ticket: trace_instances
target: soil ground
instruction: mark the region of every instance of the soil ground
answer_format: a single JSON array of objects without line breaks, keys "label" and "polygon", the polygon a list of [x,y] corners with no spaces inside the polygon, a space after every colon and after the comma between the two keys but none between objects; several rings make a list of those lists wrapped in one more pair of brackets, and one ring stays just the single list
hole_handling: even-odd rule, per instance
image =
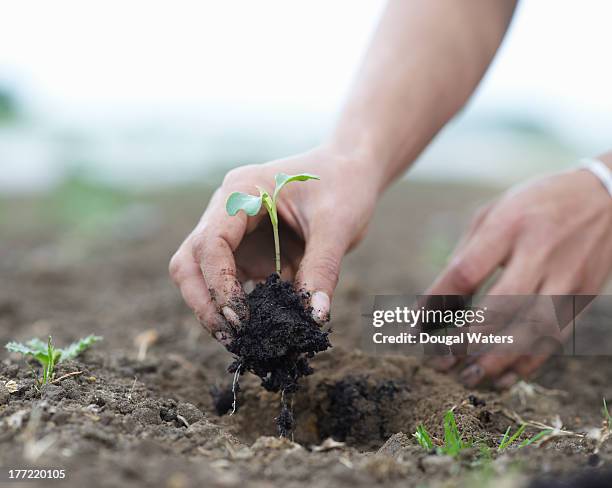
[{"label": "soil ground", "polygon": [[[83,372],[39,392],[34,387],[31,372],[21,359],[0,351],[0,464],[1,468],[31,466],[64,467],[68,472],[65,486],[269,487],[352,486],[527,486],[535,476],[556,478],[578,471],[598,472],[612,461],[612,443],[604,444],[596,455],[593,441],[571,436],[558,438],[541,447],[510,448],[487,462],[472,448],[455,460],[433,455],[418,446],[410,434],[423,422],[434,436],[440,436],[444,411],[455,406],[458,427],[465,437],[494,447],[508,426],[519,427],[511,418],[513,412],[526,419],[552,424],[558,415],[567,430],[582,432],[602,425],[601,398],[612,398],[611,358],[553,358],[533,382],[502,394],[489,390],[468,391],[456,381],[456,375],[439,375],[416,358],[394,356],[374,357],[361,351],[360,299],[370,294],[418,293],[433,279],[473,210],[496,193],[492,189],[403,183],[390,190],[378,210],[366,240],[345,262],[333,309],[331,349],[311,361],[316,373],[303,379],[293,404],[297,426],[293,441],[277,438],[275,421],[280,409],[278,394],[264,391],[252,374],[242,378],[237,415],[217,416],[210,388],[227,389],[232,377],[225,370],[233,358],[198,326],[167,277],[167,263],[174,250],[195,223],[208,197],[201,189],[130,195],[80,184],[69,186],[48,197],[5,200],[0,204],[0,343],[50,335],[59,345],[94,332],[105,339],[75,362],[63,364],[58,373]],[[3,384],[14,379],[19,390],[10,393]],[[144,356],[141,342],[148,337],[151,341]]]}]

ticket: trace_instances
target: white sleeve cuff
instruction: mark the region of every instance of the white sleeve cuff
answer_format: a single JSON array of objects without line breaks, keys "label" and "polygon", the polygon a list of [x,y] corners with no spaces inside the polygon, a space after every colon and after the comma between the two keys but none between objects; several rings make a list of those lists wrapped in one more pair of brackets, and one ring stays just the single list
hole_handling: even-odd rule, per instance
[{"label": "white sleeve cuff", "polygon": [[579,161],[580,168],[585,169],[591,172],[594,176],[598,178],[611,197],[612,197],[612,170],[605,165],[602,161],[592,158],[584,158]]}]

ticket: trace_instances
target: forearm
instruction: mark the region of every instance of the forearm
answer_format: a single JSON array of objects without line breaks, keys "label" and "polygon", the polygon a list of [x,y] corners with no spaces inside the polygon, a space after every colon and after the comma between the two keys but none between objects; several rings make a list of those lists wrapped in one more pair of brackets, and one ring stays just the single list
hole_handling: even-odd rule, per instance
[{"label": "forearm", "polygon": [[502,40],[515,6],[515,0],[471,0],[467,2],[452,0],[390,0],[383,15],[332,137],[332,146],[371,166],[372,177],[378,177],[381,190],[407,168],[446,122],[462,107],[481,79]]}]

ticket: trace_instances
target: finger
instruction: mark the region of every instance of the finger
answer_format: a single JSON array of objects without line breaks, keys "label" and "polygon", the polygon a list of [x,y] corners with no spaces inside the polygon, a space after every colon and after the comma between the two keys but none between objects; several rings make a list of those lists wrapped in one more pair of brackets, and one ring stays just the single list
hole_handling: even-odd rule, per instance
[{"label": "finger", "polygon": [[232,217],[227,215],[219,192],[217,192],[203,218],[202,222],[194,232],[192,249],[194,260],[198,263],[205,281],[209,288],[209,294],[217,309],[234,328],[238,328],[242,322],[248,319],[249,311],[246,296],[238,280],[234,252],[240,243],[247,229],[247,217],[242,212]]},{"label": "finger", "polygon": [[504,262],[510,253],[512,241],[508,226],[500,225],[492,221],[485,220],[471,238],[460,251],[456,252],[450,263],[426,293],[432,295],[466,295],[474,293],[488,276],[500,265]]},{"label": "finger", "polygon": [[570,337],[573,332],[573,324],[570,325],[562,329],[560,333],[560,342],[552,340],[542,340],[537,343],[532,354],[523,356],[513,367],[514,371],[522,378],[528,379],[557,351],[559,350],[560,343],[564,342]]},{"label": "finger", "polygon": [[431,358],[427,360],[426,364],[431,367],[437,371],[442,372],[448,371],[461,361],[462,358],[452,355],[448,355],[444,356],[436,356]]},{"label": "finger", "polygon": [[498,279],[489,290],[488,295],[528,295],[533,294],[538,290],[539,286],[543,279],[542,264],[542,260],[531,252],[519,251],[513,255]]},{"label": "finger", "polygon": [[[479,307],[486,311],[486,319],[484,323],[472,328],[483,335],[492,335],[499,337],[504,334],[513,336],[516,343],[512,346],[514,350],[521,350],[519,345],[520,339],[528,341],[533,339],[532,331],[522,323],[516,324],[517,317],[531,317],[524,313],[525,309],[531,310],[533,306],[531,295],[537,292],[541,278],[539,272],[540,267],[538,262],[526,253],[521,253],[512,256],[508,264],[490,290],[479,303]],[[475,343],[470,346],[470,354],[476,354],[485,349],[489,348],[488,344]],[[499,357],[499,351],[492,356]],[[502,350],[501,355],[505,354],[506,350]]]},{"label": "finger", "polygon": [[319,226],[308,240],[306,246],[304,256],[301,262],[296,275],[296,288],[305,290],[310,293],[310,303],[314,320],[320,323],[329,322],[331,298],[338,281],[341,262],[348,246],[346,238],[328,226]]},{"label": "finger", "polygon": [[466,368],[461,372],[459,377],[461,382],[467,387],[472,388],[476,386],[484,380],[498,377],[503,373],[515,362],[520,355],[509,353],[504,355],[485,354],[475,362]]},{"label": "finger", "polygon": [[227,347],[233,338],[231,329],[224,318],[217,312],[215,304],[212,301],[200,270],[199,266],[193,259],[189,252],[182,248],[172,259],[170,265],[170,273],[175,283],[180,290],[182,296],[187,305],[191,308],[199,322],[220,342]]},{"label": "finger", "polygon": [[477,209],[474,216],[469,225],[466,231],[460,239],[457,245],[455,250],[455,254],[463,250],[474,234],[479,228],[484,221],[489,212],[494,205],[491,203]]},{"label": "finger", "polygon": [[520,379],[519,375],[513,371],[511,371],[502,375],[500,379],[495,382],[495,388],[499,390],[505,390],[510,388],[517,383]]}]

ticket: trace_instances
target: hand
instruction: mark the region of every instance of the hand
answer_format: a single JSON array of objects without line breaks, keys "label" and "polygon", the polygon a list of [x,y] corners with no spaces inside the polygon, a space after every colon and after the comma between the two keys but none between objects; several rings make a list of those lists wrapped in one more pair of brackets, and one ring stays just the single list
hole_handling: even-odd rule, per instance
[{"label": "hand", "polygon": [[[598,294],[609,277],[612,266],[612,199],[596,177],[583,169],[544,178],[510,190],[500,200],[489,205],[479,212],[455,251],[450,263],[431,287],[427,294],[473,295],[500,266],[501,272],[489,291],[488,295],[539,295]],[[459,376],[471,388],[485,379],[493,379],[500,388],[509,387],[520,378],[530,376],[554,351],[548,348],[529,355],[507,355],[487,354],[477,357]],[[438,369],[447,370],[459,363],[459,358],[445,357],[437,361]]]},{"label": "hand", "polygon": [[201,324],[226,346],[231,342],[233,333],[248,316],[248,307],[242,284],[249,280],[260,281],[274,271],[274,247],[272,229],[268,216],[263,209],[257,216],[248,217],[242,212],[233,217],[227,216],[224,202],[231,192],[238,191],[257,194],[256,184],[272,192],[274,185],[274,174],[281,172],[291,174],[307,172],[320,176],[320,180],[288,185],[284,188],[277,205],[280,223],[279,228],[281,248],[282,278],[294,281],[296,289],[310,292],[314,319],[321,323],[328,320],[331,298],[339,276],[341,261],[345,253],[359,241],[364,234],[380,190],[380,183],[365,162],[346,158],[326,148],[319,148],[304,154],[260,165],[243,166],[229,172],[220,187],[213,195],[200,221],[172,258],[169,267],[171,276]]}]

